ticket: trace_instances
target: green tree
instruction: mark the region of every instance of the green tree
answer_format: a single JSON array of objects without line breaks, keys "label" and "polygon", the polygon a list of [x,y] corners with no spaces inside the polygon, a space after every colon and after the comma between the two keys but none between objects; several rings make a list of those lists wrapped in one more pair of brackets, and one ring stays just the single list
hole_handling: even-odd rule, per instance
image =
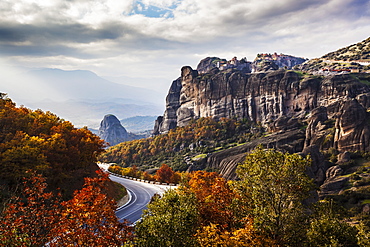
[{"label": "green tree", "polygon": [[179,193],[174,190],[167,190],[162,197],[156,196],[152,203],[148,205],[148,209],[143,213],[142,221],[137,224],[136,228],[137,240],[138,246],[156,246],[160,247],[171,246],[171,247],[196,246],[196,238],[193,236],[196,234],[198,218],[198,213],[196,205],[196,197],[192,194]]},{"label": "green tree", "polygon": [[307,234],[309,246],[349,246],[354,247],[359,246],[357,243],[357,229],[341,219],[342,217],[340,211],[334,207],[332,201],[321,201],[315,204],[315,213],[311,220],[309,228]]},{"label": "green tree", "polygon": [[246,203],[249,209],[246,214],[253,218],[255,228],[263,234],[283,245],[296,244],[300,242],[305,235],[304,223],[305,221],[305,209],[302,203],[304,199],[309,198],[309,193],[314,187],[313,181],[304,173],[311,162],[309,158],[304,158],[297,154],[292,154],[279,152],[272,149],[264,150],[260,146],[246,156],[245,162],[237,168],[237,174],[242,180],[236,183],[236,187]]}]

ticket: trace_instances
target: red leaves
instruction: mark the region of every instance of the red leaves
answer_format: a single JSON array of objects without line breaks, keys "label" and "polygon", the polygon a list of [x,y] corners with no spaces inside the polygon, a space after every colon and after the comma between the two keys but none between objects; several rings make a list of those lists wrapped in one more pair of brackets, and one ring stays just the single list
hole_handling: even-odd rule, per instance
[{"label": "red leaves", "polygon": [[4,213],[4,216],[0,224],[1,225],[0,236],[0,243],[11,243],[14,241],[20,245],[24,245],[26,242],[33,243],[46,243],[53,237],[49,234],[55,224],[59,221],[61,206],[60,208],[59,198],[54,196],[52,193],[47,193],[44,191],[46,187],[45,179],[40,175],[31,172],[31,177],[27,180],[24,183],[23,197],[13,198],[13,202],[8,206]]},{"label": "red leaves", "polygon": [[60,195],[55,195],[45,192],[46,184],[44,178],[34,173],[32,177],[25,181],[24,198],[14,198],[14,202],[8,205],[1,222],[0,235],[0,243],[7,245],[7,243],[21,246],[30,245],[34,246],[43,245],[47,243],[51,246],[121,246],[123,243],[132,238],[132,230],[126,223],[120,223],[115,215],[115,202],[107,197],[102,191],[104,190],[104,183],[108,181],[108,176],[100,171],[97,178],[86,178],[84,188],[74,193],[74,197],[70,200],[65,202],[59,202]]},{"label": "red leaves", "polygon": [[163,163],[161,167],[156,173],[156,177],[157,181],[162,182],[170,182],[170,180],[174,172],[173,171],[168,165],[164,164]]}]

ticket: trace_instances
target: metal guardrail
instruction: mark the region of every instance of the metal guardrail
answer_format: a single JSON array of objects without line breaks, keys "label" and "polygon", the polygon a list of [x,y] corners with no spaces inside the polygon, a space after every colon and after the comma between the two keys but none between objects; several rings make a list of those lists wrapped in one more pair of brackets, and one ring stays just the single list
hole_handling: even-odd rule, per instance
[{"label": "metal guardrail", "polygon": [[164,183],[153,181],[140,179],[128,176],[125,176],[111,172],[107,170],[107,172],[113,175],[124,178],[140,182],[153,184],[162,185],[174,186],[178,186],[178,184],[170,183]]}]

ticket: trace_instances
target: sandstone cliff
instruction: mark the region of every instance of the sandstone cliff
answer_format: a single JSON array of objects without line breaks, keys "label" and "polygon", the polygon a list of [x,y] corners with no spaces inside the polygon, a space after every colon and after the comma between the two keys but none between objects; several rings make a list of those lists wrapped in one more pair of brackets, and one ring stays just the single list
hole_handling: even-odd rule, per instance
[{"label": "sandstone cliff", "polygon": [[207,166],[219,169],[226,178],[235,178],[234,171],[237,165],[244,158],[244,153],[259,144],[292,152],[302,152],[316,157],[311,173],[319,184],[323,183],[326,177],[325,173],[328,167],[322,159],[319,151],[326,150],[333,148],[342,153],[346,151],[370,151],[370,127],[369,123],[370,117],[367,110],[370,106],[370,88],[360,75],[348,74],[323,77],[312,76],[301,72],[279,70],[271,72],[255,73],[246,73],[240,70],[232,69],[221,71],[215,67],[202,74],[188,66],[181,68],[181,77],[173,82],[166,100],[166,109],[163,117],[159,117],[154,130],[154,134],[164,133],[177,126],[185,126],[192,118],[211,117],[218,119],[236,117],[240,119],[248,119],[256,123],[261,123],[274,137],[263,138],[243,146],[210,155],[207,160]]}]

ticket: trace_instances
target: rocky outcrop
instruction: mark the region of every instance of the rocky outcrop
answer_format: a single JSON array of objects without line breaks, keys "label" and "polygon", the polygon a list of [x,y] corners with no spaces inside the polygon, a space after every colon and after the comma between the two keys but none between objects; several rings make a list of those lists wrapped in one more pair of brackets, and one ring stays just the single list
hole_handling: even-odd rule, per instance
[{"label": "rocky outcrop", "polygon": [[257,56],[254,61],[253,60],[252,67],[254,72],[261,72],[259,71],[265,72],[269,70],[276,70],[280,68],[288,69],[292,69],[294,66],[299,65],[307,61],[307,59],[302,58],[289,55],[281,54],[273,53],[275,54],[268,54],[264,53],[266,54],[257,54]]},{"label": "rocky outcrop", "polygon": [[340,191],[349,180],[349,176],[341,176],[343,171],[339,166],[333,166],[326,170],[326,179],[322,185],[320,187],[320,191],[319,196],[322,198],[330,194],[336,194],[340,192]]},{"label": "rocky outcrop", "polygon": [[[366,111],[370,101],[370,88],[349,75],[340,75],[327,77],[323,79],[311,77],[301,77],[297,72],[280,70],[275,72],[250,74],[237,71],[226,73],[221,71],[214,74],[209,73],[201,75],[190,67],[186,66],[181,69],[181,77],[172,84],[166,102],[166,110],[161,124],[159,124],[157,133],[163,133],[174,127],[186,125],[191,119],[210,116],[219,119],[224,117],[228,118],[235,117],[248,119],[254,122],[260,122],[267,127],[279,119],[288,118],[306,119],[310,114],[314,117],[310,126],[311,133],[308,133],[308,145],[316,130],[329,126],[325,121],[332,119],[338,132],[335,133],[335,141],[339,147],[346,149],[341,139],[346,138],[349,130],[361,128],[361,133],[357,133],[352,137],[362,136],[362,144],[366,140],[364,136],[368,133],[365,122],[368,117]],[[357,125],[347,125],[345,121],[350,118],[349,113],[359,115]],[[312,112],[317,108],[318,113]],[[356,111],[348,111],[348,108],[352,109]]]},{"label": "rocky outcrop", "polygon": [[368,114],[365,108],[355,99],[351,99],[342,103],[339,110],[335,128],[336,130],[334,138],[334,145],[338,151],[368,151],[370,142],[370,132],[369,119]]},{"label": "rocky outcrop", "polygon": [[180,105],[180,92],[182,87],[181,82],[181,78],[176,79],[178,80],[173,81],[166,98],[166,109],[163,117],[158,117],[155,123],[153,134],[156,135],[161,133],[165,133],[174,128],[177,126],[177,111]]},{"label": "rocky outcrop", "polygon": [[326,161],[321,151],[330,149],[337,150],[339,154],[350,151],[370,151],[370,117],[368,111],[370,107],[370,87],[359,79],[359,75],[344,74],[321,77],[305,75],[300,72],[280,70],[270,72],[250,73],[235,69],[221,70],[212,66],[212,57],[203,61],[200,67],[208,72],[202,74],[188,66],[181,68],[181,77],[173,82],[166,100],[166,110],[163,118],[158,119],[154,133],[164,133],[177,126],[185,126],[193,119],[204,117],[212,117],[216,119],[231,118],[247,119],[255,123],[259,123],[272,134],[238,147],[231,148],[227,150],[209,155],[206,162],[206,166],[218,170],[227,179],[236,179],[235,171],[237,164],[243,161],[246,152],[261,144],[267,147],[271,147],[290,152],[299,152],[303,155],[310,155],[313,161],[313,165],[308,172],[316,181],[318,185],[327,184],[322,187],[327,191],[336,191],[336,185],[345,183],[345,179],[339,178],[328,178],[327,170],[330,165]]},{"label": "rocky outcrop", "polygon": [[99,137],[107,142],[112,146],[125,141],[132,140],[125,128],[121,125],[120,121],[118,120],[116,116],[110,114],[103,117],[105,118],[101,121],[101,122],[98,134]]},{"label": "rocky outcrop", "polygon": [[200,73],[206,73],[210,71],[211,69],[219,67],[220,66],[216,66],[220,64],[217,63],[223,62],[225,63],[228,61],[225,59],[221,59],[217,57],[209,57],[202,59],[199,63],[196,70]]}]

